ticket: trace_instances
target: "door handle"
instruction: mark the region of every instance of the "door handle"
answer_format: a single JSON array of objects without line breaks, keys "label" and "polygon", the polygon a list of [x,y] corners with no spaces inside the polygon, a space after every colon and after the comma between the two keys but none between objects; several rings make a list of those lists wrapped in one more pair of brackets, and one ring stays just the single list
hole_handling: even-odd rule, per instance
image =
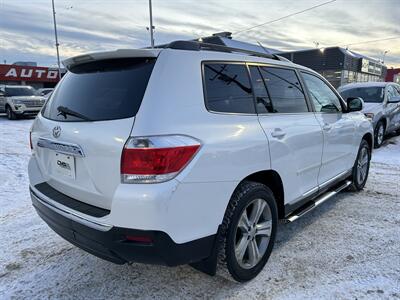
[{"label": "door handle", "polygon": [[329,124],[324,124],[322,128],[324,128],[322,129],[328,131],[331,130],[332,126]]},{"label": "door handle", "polygon": [[282,129],[278,128],[276,128],[271,132],[271,136],[277,138],[281,138],[285,136],[286,135],[286,131],[285,133]]}]

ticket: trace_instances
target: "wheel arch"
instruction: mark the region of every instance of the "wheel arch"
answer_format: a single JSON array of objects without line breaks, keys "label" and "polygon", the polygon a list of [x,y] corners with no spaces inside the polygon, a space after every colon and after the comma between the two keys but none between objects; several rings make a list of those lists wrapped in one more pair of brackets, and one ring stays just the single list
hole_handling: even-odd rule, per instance
[{"label": "wheel arch", "polygon": [[366,140],[369,145],[371,150],[373,149],[373,138],[372,134],[368,132],[369,133],[364,134],[364,137],[363,135],[362,140]]},{"label": "wheel arch", "polygon": [[239,183],[237,187],[244,181],[252,181],[261,183],[265,185],[270,188],[273,193],[277,203],[278,211],[278,217],[283,219],[285,215],[284,198],[284,190],[283,183],[281,177],[277,171],[271,169],[269,170],[265,170],[256,172],[251,174],[246,177]]},{"label": "wheel arch", "polygon": [[381,122],[383,123],[385,131],[386,131],[387,127],[388,121],[386,116],[381,116],[381,117],[376,124],[379,124]]}]

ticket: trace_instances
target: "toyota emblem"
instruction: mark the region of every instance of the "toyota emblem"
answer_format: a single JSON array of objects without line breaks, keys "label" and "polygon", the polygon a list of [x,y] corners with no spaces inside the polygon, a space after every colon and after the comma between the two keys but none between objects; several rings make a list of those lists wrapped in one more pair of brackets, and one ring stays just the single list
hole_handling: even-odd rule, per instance
[{"label": "toyota emblem", "polygon": [[54,127],[52,132],[54,137],[57,138],[61,135],[61,127],[59,126],[55,126],[57,127]]}]

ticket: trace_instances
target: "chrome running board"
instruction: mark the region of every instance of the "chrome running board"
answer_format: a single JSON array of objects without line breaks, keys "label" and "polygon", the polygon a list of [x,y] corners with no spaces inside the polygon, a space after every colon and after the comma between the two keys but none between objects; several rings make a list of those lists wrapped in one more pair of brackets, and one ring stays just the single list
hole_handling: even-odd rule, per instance
[{"label": "chrome running board", "polygon": [[344,189],[351,185],[353,183],[349,180],[347,180],[341,185],[332,191],[329,191],[317,197],[316,199],[312,200],[306,204],[305,203],[304,209],[300,209],[295,212],[284,219],[285,222],[288,223],[294,222],[296,220],[314,209],[329,199],[337,194]]}]

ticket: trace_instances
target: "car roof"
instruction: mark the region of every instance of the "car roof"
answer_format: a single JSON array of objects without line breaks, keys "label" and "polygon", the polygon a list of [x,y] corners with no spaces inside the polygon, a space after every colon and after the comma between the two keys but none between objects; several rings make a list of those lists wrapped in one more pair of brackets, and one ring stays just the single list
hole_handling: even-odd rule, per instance
[{"label": "car roof", "polygon": [[26,85],[0,85],[0,87],[5,88],[12,88],[16,87],[21,88],[33,88],[32,86]]},{"label": "car roof", "polygon": [[386,87],[386,86],[394,83],[389,82],[358,82],[356,83],[351,83],[340,87],[339,90],[346,90],[352,88],[356,88],[377,87]]},{"label": "car roof", "polygon": [[63,61],[64,66],[68,69],[70,69],[81,64],[97,61],[108,59],[129,58],[139,57],[148,58],[157,58],[162,53],[168,55],[193,55],[193,58],[199,58],[202,60],[217,60],[242,62],[253,63],[270,64],[280,66],[284,66],[306,70],[315,74],[320,74],[304,66],[298,65],[282,57],[276,56],[276,59],[253,55],[245,54],[238,52],[226,52],[211,50],[199,50],[201,51],[164,48],[155,48],[153,49],[120,49],[112,51],[94,52],[72,57]]}]

